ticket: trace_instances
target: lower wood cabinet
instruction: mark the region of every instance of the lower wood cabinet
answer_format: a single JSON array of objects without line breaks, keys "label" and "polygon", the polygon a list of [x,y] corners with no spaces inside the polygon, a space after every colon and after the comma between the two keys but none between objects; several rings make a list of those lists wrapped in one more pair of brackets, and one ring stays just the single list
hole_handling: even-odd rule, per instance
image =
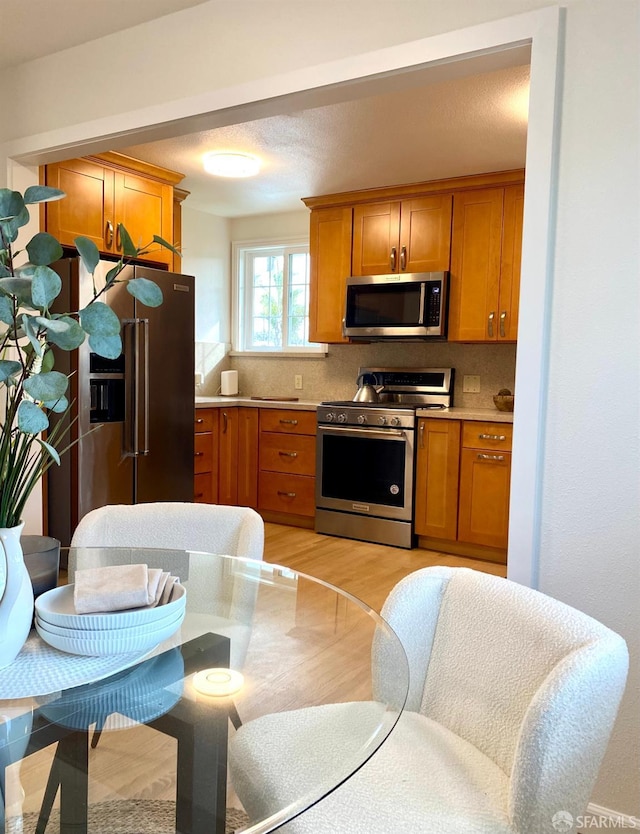
[{"label": "lower wood cabinet", "polygon": [[265,515],[271,514],[270,520],[281,520],[291,524],[301,523],[309,526],[315,512],[315,412],[231,406],[227,408],[196,409],[195,460],[195,501],[253,507]]},{"label": "lower wood cabinet", "polygon": [[479,556],[506,564],[511,464],[512,424],[502,423],[421,418],[418,423],[415,532],[428,540],[424,542],[428,547]]}]

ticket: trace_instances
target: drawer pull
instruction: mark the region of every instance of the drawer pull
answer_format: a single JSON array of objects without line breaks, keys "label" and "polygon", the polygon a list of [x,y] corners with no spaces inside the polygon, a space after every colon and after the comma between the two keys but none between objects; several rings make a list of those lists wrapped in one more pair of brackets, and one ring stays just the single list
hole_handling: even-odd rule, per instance
[{"label": "drawer pull", "polygon": [[204,456],[204,452],[202,451],[196,451],[194,454],[195,457],[199,457]]},{"label": "drawer pull", "polygon": [[501,338],[505,338],[506,334],[505,329],[505,324],[507,313],[506,311],[502,311],[499,318],[499,330]]},{"label": "drawer pull", "polygon": [[282,496],[284,497],[293,498],[297,497],[295,492],[288,492],[279,490],[278,489],[277,494]]},{"label": "drawer pull", "polygon": [[495,316],[495,311],[491,311],[489,314],[488,319],[488,336],[492,339],[494,335],[493,324]]},{"label": "drawer pull", "polygon": [[506,435],[496,435],[481,433],[478,438],[484,440],[501,441],[506,441]]},{"label": "drawer pull", "polygon": [[111,221],[106,221],[105,238],[105,242],[107,247],[111,247],[113,242],[113,233],[114,229]]},{"label": "drawer pull", "polygon": [[504,461],[505,457],[502,455],[495,455],[483,454],[479,453],[477,457],[481,460]]},{"label": "drawer pull", "polygon": [[196,424],[200,424],[204,423],[204,419],[202,418],[197,418],[195,421]]},{"label": "drawer pull", "polygon": [[279,451],[279,455],[285,457],[293,458],[297,458],[297,452],[296,452]]},{"label": "drawer pull", "polygon": [[296,419],[281,419],[278,421],[282,424],[284,424],[296,426],[298,425],[298,420]]}]

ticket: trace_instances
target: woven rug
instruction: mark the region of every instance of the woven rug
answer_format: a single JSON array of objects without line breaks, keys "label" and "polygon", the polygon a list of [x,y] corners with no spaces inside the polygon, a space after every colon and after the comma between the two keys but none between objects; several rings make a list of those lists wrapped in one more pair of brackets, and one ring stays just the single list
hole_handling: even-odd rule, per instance
[{"label": "woven rug", "polygon": [[[175,802],[168,800],[126,800],[97,803],[89,806],[88,823],[89,834],[175,834]],[[22,829],[25,834],[34,834],[38,813],[26,813],[22,818],[22,827],[20,827],[20,818],[10,818],[7,822],[7,832],[18,832]],[[248,818],[244,812],[235,808],[227,808],[226,834],[232,834],[243,829],[248,823]],[[46,830],[51,834],[59,829],[59,813],[54,809]]]}]

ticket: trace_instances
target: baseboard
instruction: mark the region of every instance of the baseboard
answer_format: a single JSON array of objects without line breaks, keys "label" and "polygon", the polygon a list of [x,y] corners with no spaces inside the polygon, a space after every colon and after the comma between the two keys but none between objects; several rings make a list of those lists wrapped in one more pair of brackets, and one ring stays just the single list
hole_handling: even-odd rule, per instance
[{"label": "baseboard", "polygon": [[640,817],[634,817],[592,803],[588,805],[585,815],[582,828],[577,828],[586,832],[593,829],[634,830],[640,830]]}]

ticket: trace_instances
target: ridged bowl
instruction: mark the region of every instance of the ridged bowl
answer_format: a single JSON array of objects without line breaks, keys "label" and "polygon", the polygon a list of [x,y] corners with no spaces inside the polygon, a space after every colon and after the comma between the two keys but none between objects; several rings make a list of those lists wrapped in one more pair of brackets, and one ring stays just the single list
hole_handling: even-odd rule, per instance
[{"label": "ridged bowl", "polygon": [[493,401],[496,407],[499,411],[508,412],[513,412],[514,408],[514,395],[493,395]]}]

